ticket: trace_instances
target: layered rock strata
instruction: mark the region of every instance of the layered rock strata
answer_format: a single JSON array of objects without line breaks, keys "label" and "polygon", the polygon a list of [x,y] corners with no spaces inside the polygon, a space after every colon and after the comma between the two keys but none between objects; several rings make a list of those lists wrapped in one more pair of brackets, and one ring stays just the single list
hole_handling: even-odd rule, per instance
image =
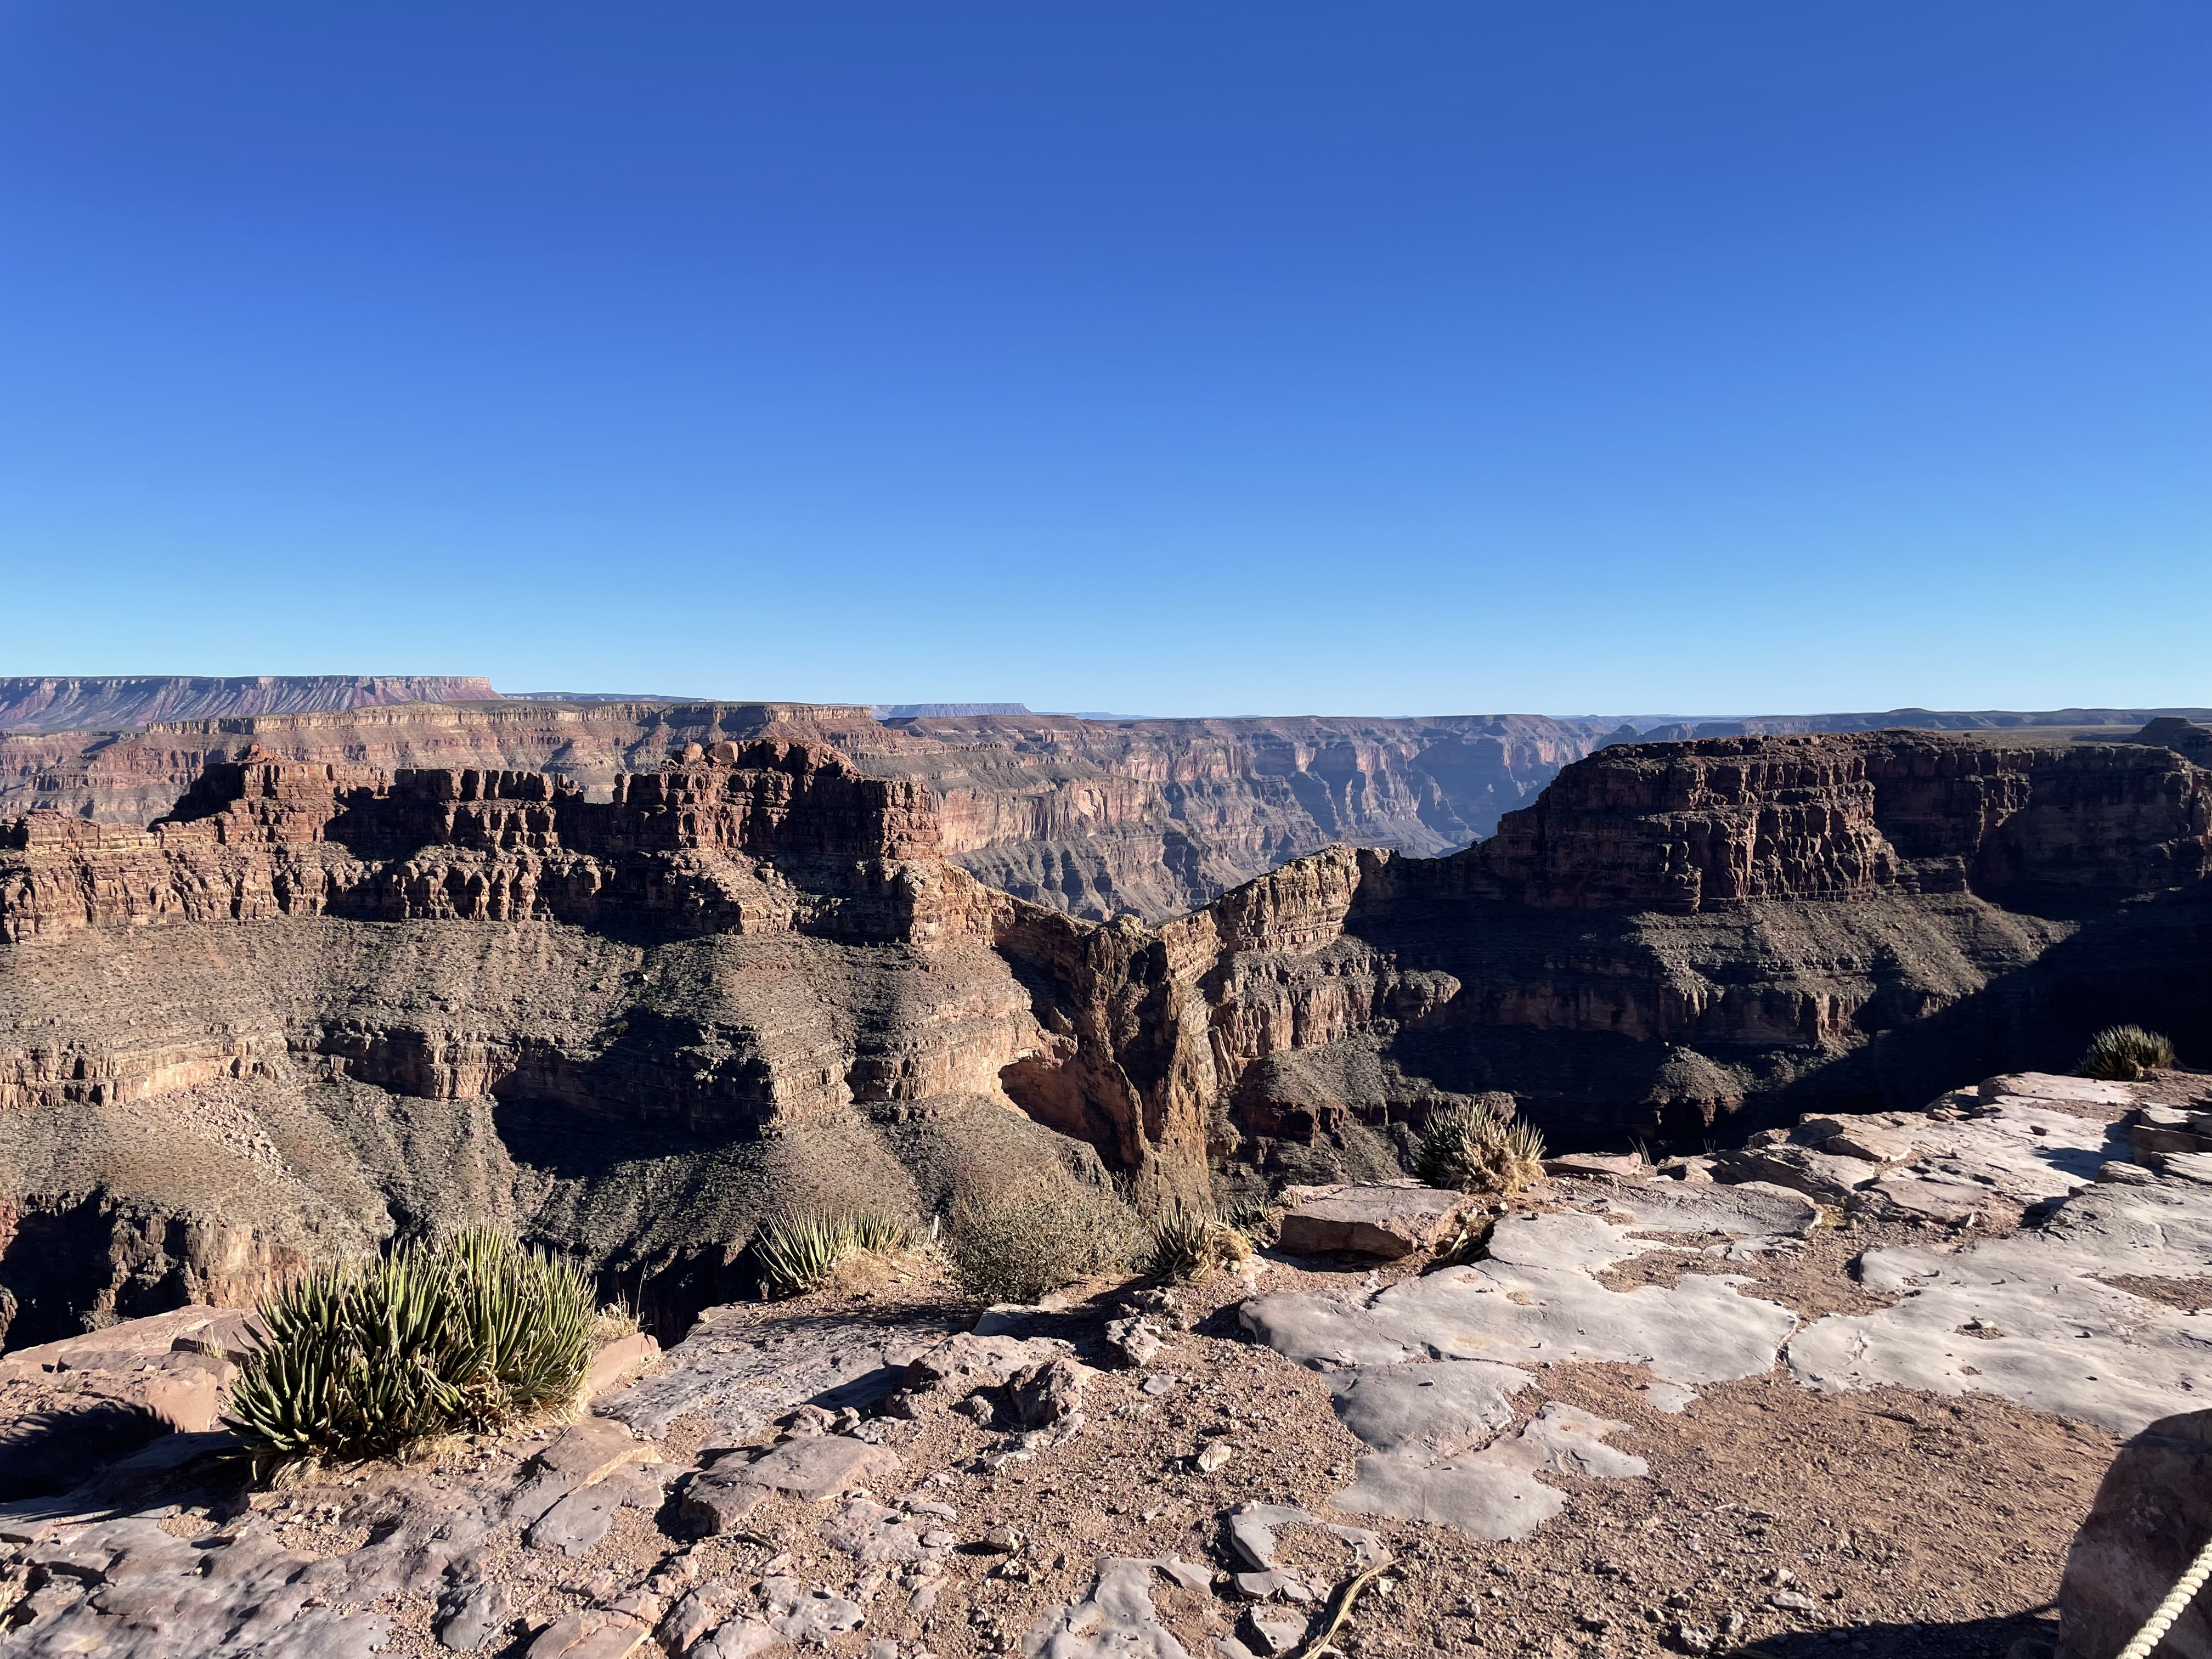
[{"label": "layered rock strata", "polygon": [[1614,746],[1578,763],[1489,841],[1437,860],[1345,847],[1294,861],[1155,929],[1127,916],[1096,924],[988,889],[951,862],[924,783],[871,776],[829,747],[776,738],[685,745],[656,773],[618,777],[605,800],[543,771],[308,765],[259,754],[211,765],[170,816],[142,830],[34,812],[6,829],[0,863],[0,1151],[12,1170],[0,1278],[23,1308],[15,1341],[64,1335],[85,1312],[155,1311],[188,1294],[237,1298],[303,1261],[454,1218],[507,1218],[623,1275],[630,1292],[686,1312],[737,1289],[732,1253],[768,1209],[836,1201],[928,1211],[977,1171],[1020,1170],[1048,1158],[1121,1182],[1140,1204],[1241,1194],[1288,1180],[1387,1182],[1437,1107],[1504,1091],[1563,1148],[1735,1133],[1814,1109],[1859,1111],[1908,1103],[2007,1062],[2065,1066],[2094,1026],[2131,1018],[2171,1031],[2188,1057],[2212,1037],[2212,774],[2159,744],[2013,747],[1976,738],[1885,732]]},{"label": "layered rock strata", "polygon": [[0,1155],[10,1200],[0,1212],[0,1282],[13,1298],[15,1343],[67,1334],[82,1316],[149,1312],[184,1299],[244,1300],[306,1261],[366,1248],[393,1232],[488,1216],[588,1256],[671,1319],[740,1288],[735,1253],[766,1211],[838,1204],[927,1214],[963,1187],[1063,1164],[1102,1182],[1110,1169],[1140,1202],[1206,1194],[1202,1120],[1124,1068],[1148,982],[1115,936],[990,890],[944,860],[921,787],[865,776],[830,750],[772,741],[685,747],[658,773],[625,776],[604,802],[546,773],[307,765],[258,753],[210,767],[173,814],[143,830],[32,813],[0,836]]},{"label": "layered rock strata", "polygon": [[1604,735],[1601,723],[1515,716],[1405,720],[1096,720],[1052,715],[970,715],[878,720],[861,707],[604,701],[566,703],[519,699],[175,720],[134,732],[21,732],[0,738],[0,809],[46,807],[99,821],[142,825],[163,814],[207,766],[228,762],[250,743],[288,761],[359,768],[553,771],[601,801],[621,775],[654,769],[672,744],[773,738],[833,746],[870,775],[920,780],[930,788],[945,854],[990,884],[1046,905],[1095,919],[1127,912],[1154,921],[1191,908],[1285,860],[1343,841],[1431,856],[1480,836]]},{"label": "layered rock strata", "polygon": [[1231,1167],[1298,1178],[1387,1179],[1414,1124],[1442,1101],[1503,1090],[1565,1145],[1710,1133],[1722,1118],[1830,1105],[1856,1110],[1909,1103],[2011,1056],[2063,1066],[2098,1025],[2133,1019],[2172,1032],[2188,1054],[2212,1042],[2212,772],[2150,744],[2008,747],[1978,738],[1889,732],[1613,746],[1568,768],[1534,806],[1505,817],[1496,837],[1441,860],[1342,848],[1291,864],[1157,931],[1170,971],[1161,1005],[1189,1000],[1206,1028],[1205,1104],[1216,1151]]},{"label": "layered rock strata", "polygon": [[488,680],[476,676],[263,676],[221,678],[169,676],[48,677],[0,678],[0,731],[68,732],[141,726],[161,721],[458,700],[491,700],[498,696]]}]

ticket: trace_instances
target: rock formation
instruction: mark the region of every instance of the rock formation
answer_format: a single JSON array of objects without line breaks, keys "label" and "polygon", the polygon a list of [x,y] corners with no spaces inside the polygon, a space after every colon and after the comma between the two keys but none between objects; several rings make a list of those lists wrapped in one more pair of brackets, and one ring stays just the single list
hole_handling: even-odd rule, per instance
[{"label": "rock formation", "polygon": [[[1061,1162],[1103,1180],[1099,1151],[1138,1197],[1204,1197],[1203,1128],[1194,1110],[1157,1109],[1121,1066],[1146,1009],[1118,938],[992,891],[942,859],[921,787],[864,776],[830,750],[770,741],[685,747],[659,772],[624,777],[605,803],[545,773],[307,765],[258,753],[210,766],[172,815],[142,830],[37,812],[8,825],[0,850],[0,1146],[10,1201],[0,1218],[0,1281],[14,1298],[13,1342],[65,1335],[82,1316],[153,1311],[191,1297],[240,1301],[303,1261],[364,1247],[402,1227],[492,1215],[587,1255],[684,1316],[726,1281],[737,1250],[765,1210],[831,1202],[927,1213],[962,1185]],[[1016,1110],[1005,1079],[1018,1076],[1041,1121]]]},{"label": "rock formation", "polygon": [[793,1205],[861,1202],[927,1212],[964,1180],[1062,1163],[1151,1202],[1238,1194],[1287,1180],[1386,1181],[1437,1106],[1503,1090],[1563,1148],[1739,1133],[1798,1113],[1908,1103],[2004,1063],[2065,1066],[2094,1026],[2133,1018],[2171,1031],[2189,1057],[2212,1037],[2212,773],[2154,743],[2012,746],[1980,737],[1886,732],[1613,746],[1575,764],[1488,841],[1439,860],[1343,846],[1293,861],[1161,926],[1084,921],[988,888],[945,857],[941,786],[871,775],[833,748],[774,736],[684,745],[655,772],[618,775],[603,800],[544,770],[304,763],[260,751],[209,764],[170,814],[143,830],[34,811],[0,831],[0,1281],[16,1300],[16,1343],[68,1334],[85,1313],[155,1312],[192,1294],[235,1300],[301,1261],[457,1218],[501,1217],[592,1260],[674,1321],[732,1288],[733,1255],[763,1212]]},{"label": "rock formation", "polygon": [[2191,1053],[2212,1040],[2212,773],[2153,744],[2021,745],[1931,733],[1881,733],[1613,746],[1566,769],[1534,807],[1505,816],[1496,837],[1440,860],[1344,848],[1292,863],[1158,931],[1167,975],[1156,999],[1206,1041],[1192,1054],[1217,1157],[1249,1174],[1361,1179],[1390,1175],[1408,1128],[1443,1098],[1505,1090],[1560,1143],[1708,1134],[1721,1117],[1826,1106],[1859,1110],[1923,1097],[2008,1055],[2063,1066],[2097,1025],[2136,1018],[2172,1031]]},{"label": "rock formation", "polygon": [[143,726],[155,722],[498,697],[487,679],[471,676],[270,676],[214,678],[167,676],[0,678],[0,731],[80,732]]},{"label": "rock formation", "polygon": [[287,760],[354,767],[550,770],[604,800],[618,776],[656,769],[672,744],[770,738],[830,745],[871,775],[920,779],[932,789],[945,854],[991,884],[1069,913],[1100,920],[1125,911],[1154,921],[1188,909],[1285,861],[1342,842],[1429,856],[1468,844],[1602,738],[1602,723],[1518,716],[1405,720],[1096,720],[1058,715],[974,715],[877,720],[866,708],[823,705],[507,700],[169,720],[135,732],[22,732],[0,737],[0,811],[47,807],[100,821],[143,825],[161,814],[204,769],[253,743]]}]

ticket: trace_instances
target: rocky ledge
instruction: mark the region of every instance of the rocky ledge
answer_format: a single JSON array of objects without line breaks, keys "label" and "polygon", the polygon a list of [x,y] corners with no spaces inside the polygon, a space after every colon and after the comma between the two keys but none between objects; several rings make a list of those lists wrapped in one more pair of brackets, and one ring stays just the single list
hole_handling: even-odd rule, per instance
[{"label": "rocky ledge", "polygon": [[[2201,1401],[2212,1203],[2186,1091],[2012,1073],[1863,1127],[1816,1118],[1734,1158],[1559,1176],[1437,1253],[1299,1255],[1279,1243],[1234,1277],[1182,1287],[1099,1283],[1052,1308],[995,1310],[973,1332],[919,1259],[792,1304],[728,1306],[663,1356],[628,1350],[580,1419],[441,1448],[419,1463],[337,1469],[276,1492],[249,1489],[222,1431],[161,1433],[71,1491],[0,1510],[10,1650],[141,1656],[499,1652],[553,1659],[823,1651],[830,1655],[1243,1656],[1285,1652],[1318,1632],[1337,1593],[1362,1579],[1351,1647],[1362,1651],[1827,1653],[1832,1637],[1888,1655],[2032,1652],[2064,1639],[2084,1659],[2156,1573],[2112,1570],[2142,1550],[2111,1518],[2142,1512],[2108,1491],[2070,1575],[2064,1556],[2125,1436],[2138,1437],[2111,1480],[2207,1482],[2204,1443],[2167,1421]],[[241,1332],[209,1312],[101,1333],[15,1362],[9,1386],[46,1386],[58,1434],[125,1376],[167,1376],[174,1354],[222,1364]],[[1321,1223],[1428,1213],[1389,1188],[1316,1194],[1290,1239]]]}]

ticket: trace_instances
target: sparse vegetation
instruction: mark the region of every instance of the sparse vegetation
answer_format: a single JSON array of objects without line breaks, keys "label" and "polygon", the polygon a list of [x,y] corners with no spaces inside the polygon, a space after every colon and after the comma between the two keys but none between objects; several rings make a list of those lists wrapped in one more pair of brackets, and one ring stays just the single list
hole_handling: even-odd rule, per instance
[{"label": "sparse vegetation", "polygon": [[785,1216],[769,1218],[754,1237],[752,1249],[763,1297],[777,1299],[799,1295],[813,1288],[850,1257],[867,1252],[890,1253],[909,1248],[916,1241],[914,1227],[900,1219],[870,1211]]},{"label": "sparse vegetation", "polygon": [[1153,1224],[1144,1266],[1146,1273],[1158,1278],[1189,1281],[1200,1279],[1218,1268],[1231,1269],[1252,1257],[1252,1243],[1235,1227],[1176,1202]]},{"label": "sparse vegetation", "polygon": [[635,1334],[641,1328],[635,1303],[626,1297],[618,1296],[615,1300],[603,1304],[594,1319],[591,1333],[592,1345],[595,1350],[611,1342]]},{"label": "sparse vegetation", "polygon": [[1135,1216],[1114,1194],[1064,1175],[1033,1186],[1005,1186],[962,1198],[953,1207],[943,1250],[954,1277],[966,1294],[983,1302],[1030,1303],[1086,1274],[1127,1266],[1139,1235]]},{"label": "sparse vegetation", "polygon": [[592,1281],[574,1264],[523,1249],[509,1234],[479,1228],[430,1246],[405,1246],[371,1262],[340,1264],[309,1273],[262,1301],[258,1313],[268,1334],[241,1368],[226,1419],[265,1474],[308,1465],[399,1455],[442,1434],[489,1430],[571,1402],[593,1351],[594,1312]]},{"label": "sparse vegetation", "polygon": [[1507,1196],[1541,1178],[1541,1164],[1546,1150],[1541,1133],[1486,1101],[1476,1100],[1437,1114],[1431,1119],[1413,1160],[1413,1173],[1429,1184],[1481,1195]]},{"label": "sparse vegetation", "polygon": [[2171,1066],[2175,1060],[2172,1044],[2166,1036],[2130,1024],[2104,1029],[2094,1035],[2077,1068],[2083,1076],[2106,1080],[2131,1081],[2140,1079],[2149,1072]]},{"label": "sparse vegetation", "polygon": [[1255,1246],[1273,1243],[1279,1236],[1281,1219],[1287,1212],[1285,1204],[1270,1200],[1257,1200],[1236,1205],[1224,1216],[1226,1222]]}]

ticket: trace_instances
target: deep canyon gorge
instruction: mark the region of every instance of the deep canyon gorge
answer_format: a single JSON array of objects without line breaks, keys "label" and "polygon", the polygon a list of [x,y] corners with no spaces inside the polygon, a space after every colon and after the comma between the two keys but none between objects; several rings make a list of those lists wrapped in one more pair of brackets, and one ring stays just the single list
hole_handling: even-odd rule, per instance
[{"label": "deep canyon gorge", "polygon": [[1900,1106],[2006,1066],[2069,1064],[2089,1029],[2124,1018],[2162,1026],[2191,1054],[2212,1035],[2212,782],[2203,726],[2168,719],[2133,743],[1990,731],[1814,732],[1609,743],[1600,721],[1113,721],[1006,714],[891,720],[820,706],[533,703],[524,699],[210,716],[96,741],[32,732],[6,738],[15,816],[0,830],[0,1265],[11,1347],[193,1299],[246,1300],[301,1264],[478,1218],[585,1256],[665,1329],[737,1291],[738,1252],[763,1214],[862,1200],[933,1214],[969,1183],[1061,1166],[1149,1206],[1221,1203],[1289,1180],[1394,1175],[1419,1123],[1441,1104],[1503,1092],[1559,1147],[1701,1143],[1812,1109]]}]

